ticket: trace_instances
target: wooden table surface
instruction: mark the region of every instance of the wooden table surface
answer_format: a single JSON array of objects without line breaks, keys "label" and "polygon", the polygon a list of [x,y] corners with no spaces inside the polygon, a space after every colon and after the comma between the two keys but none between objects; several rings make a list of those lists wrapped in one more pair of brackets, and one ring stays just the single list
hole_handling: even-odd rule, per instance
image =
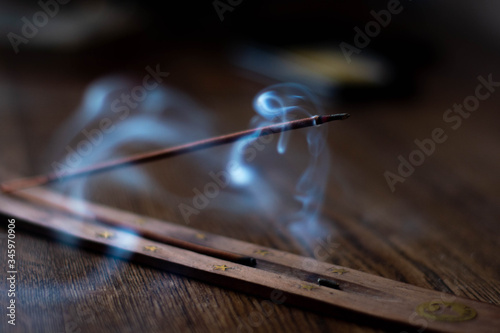
[{"label": "wooden table surface", "polygon": [[[323,206],[318,217],[323,229],[318,233],[292,233],[283,217],[301,207],[291,195],[305,152],[299,132],[292,141],[298,143],[285,158],[275,158],[275,141],[265,147],[255,164],[274,191],[282,194],[271,209],[258,200],[266,193],[253,193],[246,189],[229,189],[190,219],[190,227],[303,255],[422,287],[500,305],[500,260],[498,255],[500,224],[500,157],[498,153],[500,86],[455,130],[442,119],[445,111],[475,92],[479,75],[500,82],[500,67],[495,55],[475,49],[464,49],[417,76],[420,93],[414,99],[327,108],[324,113],[350,112],[353,116],[346,121],[329,124],[328,147],[331,154]],[[5,277],[0,285],[0,302],[2,310],[1,332],[376,332],[384,329],[355,320],[323,315],[284,305],[265,311],[262,299],[68,245],[23,231],[19,227],[16,231],[18,278],[16,327],[8,325],[4,313],[7,300]],[[251,100],[264,87],[241,76],[215,47],[179,45],[174,51],[140,56],[132,60],[100,63],[98,54],[82,59],[72,53],[64,55],[30,54],[3,57],[0,63],[0,157],[2,169],[26,176],[50,171],[54,145],[63,151],[67,142],[50,143],[54,134],[82,103],[85,89],[98,77],[123,69],[128,70],[140,82],[147,66],[157,66],[170,73],[162,84],[191,96],[212,122],[210,133],[221,134],[246,128],[253,113]],[[209,172],[219,170],[227,160],[230,146],[212,149],[208,155],[221,157],[205,164],[200,156],[184,156],[140,167],[152,174],[156,188],[140,185],[130,188],[111,181],[106,173],[90,179],[89,200],[181,224],[185,222],[178,208],[179,201],[190,203],[194,188],[201,188],[210,181]],[[435,128],[443,128],[447,137],[403,183],[397,183],[392,193],[383,175],[387,170],[397,173],[399,155],[406,157],[417,148],[414,139],[430,138]],[[5,263],[6,228],[0,228],[0,247]],[[205,132],[195,130],[185,138],[203,137]],[[251,202],[251,208],[232,209],[243,202]],[[126,178],[134,169],[117,171]]]}]

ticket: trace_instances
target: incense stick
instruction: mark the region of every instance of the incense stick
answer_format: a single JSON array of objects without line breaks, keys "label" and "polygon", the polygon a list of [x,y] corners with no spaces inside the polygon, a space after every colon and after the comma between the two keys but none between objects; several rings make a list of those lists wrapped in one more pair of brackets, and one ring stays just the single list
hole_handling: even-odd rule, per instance
[{"label": "incense stick", "polygon": [[263,136],[306,127],[318,125],[331,121],[347,119],[350,114],[343,113],[341,114],[315,116],[271,125],[242,131],[215,137],[197,141],[177,146],[154,151],[146,153],[142,153],[81,168],[68,171],[50,173],[33,177],[17,179],[5,182],[0,185],[0,190],[5,193],[13,192],[22,189],[41,185],[80,176],[92,174],[130,165],[138,164],[175,156],[233,142],[245,138]]}]

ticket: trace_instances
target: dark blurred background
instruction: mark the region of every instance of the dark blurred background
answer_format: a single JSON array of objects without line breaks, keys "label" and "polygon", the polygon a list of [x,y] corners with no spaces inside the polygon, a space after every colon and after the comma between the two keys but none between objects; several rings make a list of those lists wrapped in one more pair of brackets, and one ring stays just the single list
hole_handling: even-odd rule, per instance
[{"label": "dark blurred background", "polygon": [[[388,25],[380,30],[360,52],[351,56],[357,60],[350,65],[343,59],[340,43],[345,42],[354,46],[355,26],[363,30],[366,24],[374,19],[371,11],[387,10],[390,1],[226,1],[180,2],[92,0],[83,2],[71,1],[59,3],[54,1],[45,1],[43,7],[36,1],[2,1],[0,24],[3,66],[13,69],[17,66],[28,66],[33,70],[58,68],[77,72],[90,78],[117,71],[132,71],[161,54],[174,54],[180,50],[190,49],[189,56],[197,58],[216,56],[216,61],[228,62],[260,76],[267,71],[268,78],[279,81],[288,80],[301,81],[300,75],[285,75],[266,62],[274,56],[281,58],[312,51],[316,57],[319,51],[323,65],[336,70],[326,74],[327,81],[332,83],[337,101],[356,102],[378,99],[410,97],[417,92],[416,77],[421,70],[448,60],[457,52],[470,48],[499,52],[500,27],[496,16],[500,5],[493,1],[415,1],[405,0],[394,2],[399,13],[392,15]],[[23,17],[32,23],[40,10],[53,15],[45,25],[43,14],[38,16],[39,31],[32,37],[18,43],[16,55],[9,32],[22,37]],[[366,63],[370,68],[377,67],[377,73],[367,74]],[[265,68],[257,69],[248,59],[258,62]],[[297,60],[299,67],[308,66]],[[320,84],[320,89],[329,89]],[[205,51],[198,54],[197,49]]]},{"label": "dark blurred background", "polygon": [[[94,81],[107,75],[122,74],[140,79],[144,76],[146,66],[157,65],[171,74],[167,83],[183,91],[214,112],[214,120],[218,109],[225,103],[237,109],[242,119],[238,128],[246,126],[251,112],[251,100],[262,87],[279,82],[297,82],[305,85],[322,98],[326,105],[346,105],[351,112],[373,112],[377,102],[396,102],[411,103],[430,87],[423,78],[431,74],[438,78],[442,72],[470,83],[479,75],[478,65],[490,62],[500,54],[500,28],[496,15],[499,5],[493,1],[359,1],[229,1],[225,0],[194,2],[120,1],[101,0],[85,1],[35,1],[2,1],[0,16],[0,76],[4,106],[19,114],[25,124],[52,121],[51,127],[56,130],[62,123],[61,112],[72,113],[78,106],[87,87]],[[38,141],[31,144],[44,156],[49,138],[43,133]],[[436,115],[441,115],[446,105],[436,107]],[[45,165],[40,160],[34,157],[33,165]],[[230,84],[243,78],[244,85]],[[56,106],[59,116],[50,112]],[[403,113],[408,104],[401,104]]]},{"label": "dark blurred background", "polygon": [[[428,86],[424,77],[430,73],[439,77],[441,70],[472,83],[478,74],[477,65],[495,58],[500,52],[500,28],[496,15],[499,5],[493,1],[359,1],[230,1],[224,0],[195,2],[119,1],[102,0],[84,1],[2,1],[0,16],[0,76],[4,106],[19,114],[25,124],[52,121],[51,127],[56,130],[62,123],[61,112],[71,114],[80,103],[85,90],[92,82],[107,75],[122,74],[140,79],[144,76],[146,66],[158,65],[171,74],[167,83],[185,92],[215,113],[225,103],[236,107],[242,119],[239,128],[246,126],[251,112],[251,100],[262,87],[279,82],[297,82],[305,85],[322,98],[326,105],[352,105],[354,112],[373,111],[376,102],[398,102],[408,103],[417,99]],[[43,133],[32,148],[44,156],[49,138]],[[243,86],[229,83],[243,78]],[[33,165],[43,165],[38,158],[34,157]],[[382,17],[386,24],[378,23],[375,16]],[[441,114],[444,109],[437,106],[435,114]],[[57,116],[49,111],[58,108]],[[453,68],[460,68],[459,75]]]}]

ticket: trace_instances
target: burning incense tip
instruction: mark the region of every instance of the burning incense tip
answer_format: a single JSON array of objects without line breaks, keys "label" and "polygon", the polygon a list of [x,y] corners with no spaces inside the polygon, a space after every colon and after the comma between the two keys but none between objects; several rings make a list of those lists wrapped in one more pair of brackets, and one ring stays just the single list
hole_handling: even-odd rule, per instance
[{"label": "burning incense tip", "polygon": [[346,119],[350,117],[350,114],[346,113],[342,113],[340,114],[333,114],[329,115],[317,116],[318,117],[316,121],[318,125],[323,123],[332,121],[337,120],[342,120]]},{"label": "burning incense tip", "polygon": [[335,120],[342,120],[347,119],[350,115],[346,113],[341,114],[321,115],[294,120],[242,131],[210,138],[194,142],[150,152],[137,154],[129,157],[109,161],[77,169],[69,170],[42,175],[29,178],[17,179],[0,184],[0,188],[1,192],[6,193],[13,192],[22,189],[36,186],[84,175],[88,175],[130,165],[143,163],[187,153],[215,146],[234,142],[241,139],[253,136],[262,136],[269,135],[291,130],[318,125]]}]

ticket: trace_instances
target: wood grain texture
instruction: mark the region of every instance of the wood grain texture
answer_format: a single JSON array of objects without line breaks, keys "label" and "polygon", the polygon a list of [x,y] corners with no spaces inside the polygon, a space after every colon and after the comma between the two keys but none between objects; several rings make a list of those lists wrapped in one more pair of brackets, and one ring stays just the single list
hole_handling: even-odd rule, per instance
[{"label": "wood grain texture", "polygon": [[[500,262],[497,255],[500,211],[500,156],[496,153],[500,136],[497,92],[455,131],[448,131],[449,138],[392,194],[383,177],[384,170],[396,170],[398,154],[407,156],[415,147],[413,140],[428,137],[434,128],[443,126],[442,113],[474,92],[478,75],[500,76],[496,57],[475,54],[469,49],[458,60],[421,76],[422,95],[411,103],[381,103],[326,111],[352,113],[352,118],[331,128],[328,141],[333,157],[321,219],[325,229],[320,235],[296,235],[279,222],[279,215],[255,210],[250,214],[227,213],[211,207],[192,217],[190,227],[297,254],[417,286],[493,304],[500,305]],[[14,329],[1,320],[0,330],[8,332],[184,332],[376,332],[390,329],[355,318],[339,318],[283,305],[268,307],[264,300],[159,270],[91,252],[19,231],[18,236],[19,293],[18,324]],[[47,148],[51,136],[81,101],[83,89],[95,78],[74,66],[41,55],[39,60],[46,64],[45,70],[21,58],[9,59],[9,70],[3,69],[5,94],[13,97],[3,103],[0,112],[0,160],[4,168],[28,176],[50,171]],[[245,128],[252,114],[251,99],[263,87],[243,79],[208,48],[188,48],[180,51],[136,59],[129,65],[142,75],[143,64],[159,64],[171,72],[167,84],[183,90],[210,109],[219,134]],[[126,191],[107,181],[106,176],[97,176],[90,198],[97,202],[164,220],[184,222],[177,208],[155,190]],[[147,166],[159,184],[173,188],[189,200],[193,186],[203,186],[209,179],[208,170],[195,176],[182,173],[187,156]],[[285,174],[294,172],[294,164],[266,165],[275,184],[282,186],[284,195],[293,189]],[[5,284],[1,284],[0,304],[6,304]],[[283,211],[295,208],[294,204],[282,200]],[[0,248],[5,249],[5,230],[1,228]],[[213,152],[224,156],[228,152],[222,149]]]},{"label": "wood grain texture", "polygon": [[[31,189],[17,192],[16,196],[30,198],[27,202],[13,199],[4,194],[0,195],[0,211],[3,215],[17,218],[17,226],[65,242],[78,243],[80,247],[92,249],[124,259],[145,264],[230,289],[269,299],[267,306],[286,304],[293,305],[325,314],[351,311],[360,317],[391,321],[385,324],[415,325],[415,321],[426,321],[427,329],[448,332],[496,332],[500,324],[500,307],[495,306],[421,288],[357,271],[349,268],[316,261],[312,259],[204,232],[94,204],[70,199],[42,189]],[[196,247],[178,247],[181,241],[248,257],[253,257],[256,263],[250,267],[226,260],[222,257],[206,251],[199,252]],[[429,320],[420,309],[429,309],[431,316],[434,311],[429,304],[436,304],[441,307],[457,307],[456,313],[450,312],[452,321]],[[57,207],[64,203],[63,207],[86,207],[84,215],[66,214],[67,210]],[[164,235],[179,241],[165,243],[161,237],[150,238],[151,230],[153,235]],[[321,279],[328,284],[318,283]]]}]

